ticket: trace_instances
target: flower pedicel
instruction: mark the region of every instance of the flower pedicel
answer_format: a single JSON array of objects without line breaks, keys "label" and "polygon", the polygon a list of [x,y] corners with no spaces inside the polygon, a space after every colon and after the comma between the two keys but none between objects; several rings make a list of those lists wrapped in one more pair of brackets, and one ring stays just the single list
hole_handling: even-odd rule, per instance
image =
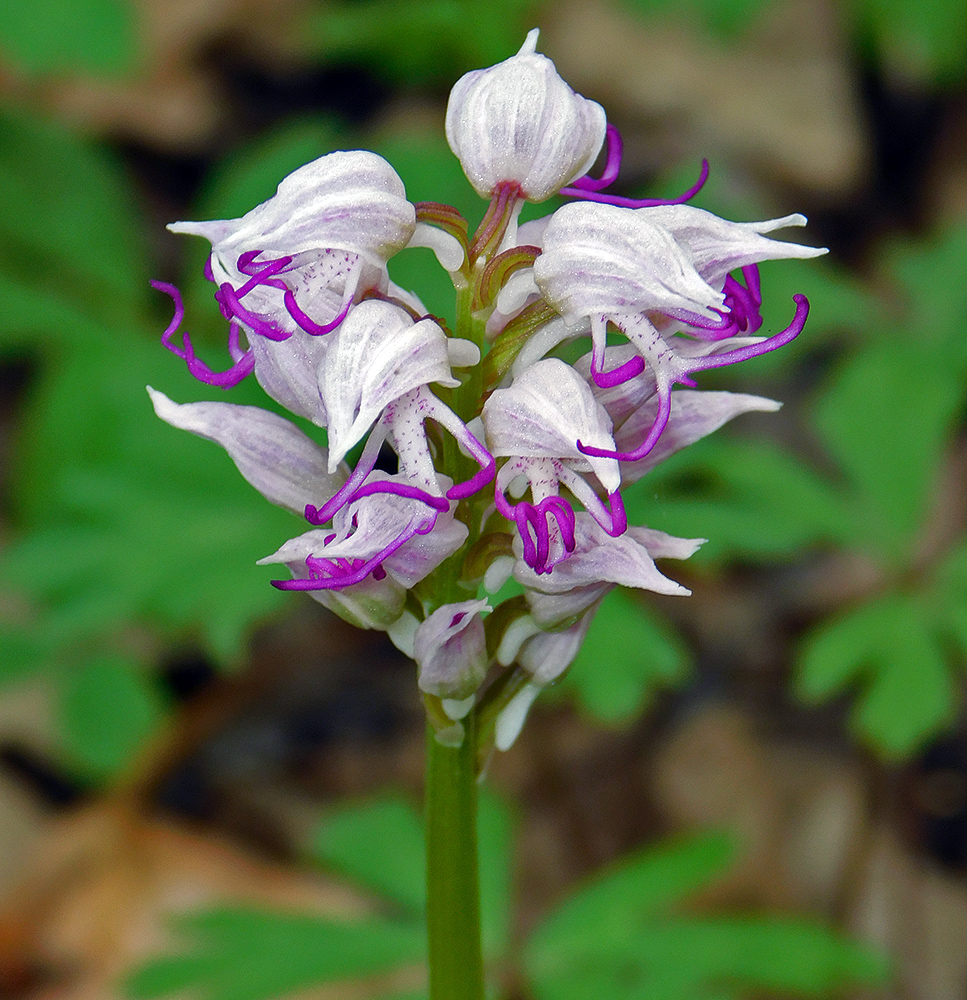
[{"label": "flower pedicel", "polygon": [[[292,579],[274,581],[278,589],[303,590],[360,627],[382,629],[418,663],[420,687],[439,741],[459,746],[469,712],[487,712],[496,746],[510,747],[535,696],[570,665],[605,594],[616,585],[686,595],[655,567],[655,558],[686,558],[702,543],[627,524],[621,491],[670,455],[744,412],[777,409],[777,403],[755,396],[697,389],[694,375],[776,349],[799,335],[809,304],[798,295],[789,327],[769,337],[756,336],[762,322],[758,262],[820,255],[823,250],[771,239],[769,232],[806,223],[799,214],[761,223],[732,223],[685,204],[702,182],[674,202],[636,201],[607,193],[620,167],[621,139],[599,105],[574,93],[537,49],[534,29],[517,55],[456,82],[446,115],[447,138],[475,190],[491,204],[473,238],[456,209],[436,203],[411,204],[393,167],[370,151],[337,151],[307,164],[282,181],[275,196],[237,220],[174,224],[172,231],[204,236],[213,246],[206,272],[228,326],[229,367],[216,372],[196,357],[189,335],[179,332],[184,314],[177,288],[156,282],[175,302],[175,315],[162,340],[202,382],[227,389],[251,374],[280,405],[328,431],[326,448],[275,413],[225,402],[178,404],[150,389],[160,418],[223,445],[247,480],[269,500],[303,516],[309,528],[261,562],[285,564]],[[454,332],[388,279],[387,260],[415,245],[432,247],[452,278],[458,300]],[[517,227],[520,207],[558,194],[574,199],[544,219]],[[550,354],[559,343],[587,339],[590,352],[572,365]],[[489,599],[512,574],[525,597],[494,607]],[[388,446],[399,459],[393,475],[376,469],[377,455]],[[587,173],[605,146],[607,160],[599,177]],[[352,469],[344,461],[360,442],[363,451]]]}]

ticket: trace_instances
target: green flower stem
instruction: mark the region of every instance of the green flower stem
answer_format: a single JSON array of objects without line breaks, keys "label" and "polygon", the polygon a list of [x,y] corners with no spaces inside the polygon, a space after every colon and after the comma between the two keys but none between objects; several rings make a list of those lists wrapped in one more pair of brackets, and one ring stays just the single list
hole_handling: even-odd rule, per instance
[{"label": "green flower stem", "polygon": [[460,747],[446,747],[436,741],[432,726],[427,727],[426,834],[427,861],[427,914],[430,1000],[483,1000],[484,990],[480,926],[476,822],[477,804],[476,739],[474,716],[472,711],[463,723],[467,732]]}]

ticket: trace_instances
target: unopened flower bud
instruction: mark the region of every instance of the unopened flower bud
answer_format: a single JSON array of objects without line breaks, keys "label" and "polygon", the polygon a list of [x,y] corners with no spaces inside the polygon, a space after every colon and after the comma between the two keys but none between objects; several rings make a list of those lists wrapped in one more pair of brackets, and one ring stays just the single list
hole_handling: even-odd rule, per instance
[{"label": "unopened flower bud", "polygon": [[517,184],[526,200],[541,202],[589,171],[603,145],[607,120],[603,107],[576,94],[558,74],[552,61],[536,52],[538,29],[531,30],[518,54],[494,66],[465,74],[451,90],[446,119],[446,137],[472,185],[481,196],[488,198],[501,183]]},{"label": "unopened flower bud", "polygon": [[443,606],[432,613],[417,629],[414,644],[414,657],[419,667],[419,687],[426,693],[455,702],[473,695],[485,677],[487,665],[485,634],[481,613],[491,609],[486,600],[472,600]]}]

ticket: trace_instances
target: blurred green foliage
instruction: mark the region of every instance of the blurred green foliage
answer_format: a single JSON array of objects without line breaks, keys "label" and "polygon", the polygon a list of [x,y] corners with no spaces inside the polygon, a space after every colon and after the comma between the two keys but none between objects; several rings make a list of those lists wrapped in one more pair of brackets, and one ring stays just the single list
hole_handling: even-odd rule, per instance
[{"label": "blurred green foliage", "polygon": [[[293,916],[253,910],[225,909],[194,914],[177,920],[176,928],[187,949],[184,954],[167,956],[145,964],[127,982],[127,993],[136,1000],[168,996],[189,990],[201,1000],[264,1000],[319,984],[397,973],[419,984],[425,959],[425,863],[421,814],[400,798],[388,796],[362,804],[346,805],[332,812],[319,826],[309,850],[310,859],[325,870],[346,879],[374,902],[369,915],[338,921],[312,916]],[[495,959],[508,947],[512,829],[509,813],[492,795],[481,795],[478,819],[481,884],[481,914],[485,953]],[[376,981],[367,989],[359,983],[364,995],[390,999]]]},{"label": "blurred green foliage", "polygon": [[[55,683],[64,762],[87,782],[106,785],[164,725],[168,709],[151,678],[160,649],[196,641],[223,666],[240,663],[252,629],[284,601],[253,562],[291,535],[298,521],[266,504],[242,481],[222,451],[157,421],[143,389],[150,382],[182,402],[209,396],[158,343],[172,304],[147,286],[154,268],[138,193],[122,165],[105,147],[19,109],[0,108],[0,354],[27,360],[34,370],[19,418],[9,485],[11,525],[0,560],[0,682],[41,674]],[[967,654],[967,538],[959,534],[929,548],[943,478],[963,422],[967,381],[967,223],[927,237],[887,245],[862,283],[822,263],[776,262],[763,268],[765,333],[788,323],[793,292],[807,293],[813,312],[800,345],[742,366],[759,387],[773,384],[780,399],[802,357],[824,355],[808,406],[808,449],[751,437],[763,426],[756,417],[684,451],[640,482],[626,503],[632,521],[710,541],[694,559],[699,574],[724,574],[734,563],[776,564],[830,552],[867,561],[877,583],[801,637],[793,693],[807,706],[850,694],[854,733],[892,763],[907,758],[956,719]],[[735,852],[727,838],[708,836],[659,846],[588,883],[547,917],[522,949],[527,980],[540,1000],[563,1000],[603,989],[617,997],[726,998],[754,989],[809,996],[883,976],[882,962],[812,923],[791,919],[688,916],[681,903],[726,870]],[[414,967],[422,961],[422,838],[418,817],[405,802],[389,798],[332,812],[318,832],[311,855],[374,899],[373,915],[350,924],[227,908],[177,922],[187,953],[150,962],[129,980],[131,995],[145,998],[185,992],[212,1000],[257,1000],[327,982]],[[395,85],[441,90],[460,73],[507,57],[538,19],[534,3],[508,0],[474,8],[452,1],[361,0],[313,7],[304,40],[319,59],[367,62]],[[604,722],[619,724],[639,717],[659,691],[685,683],[691,669],[689,649],[651,607],[620,589],[606,599],[561,693]],[[34,81],[72,72],[114,77],[135,71],[139,54],[133,5],[115,0],[68,0],[37,6],[0,0],[0,49],[6,66]],[[945,1],[853,0],[843,6],[857,49],[868,63],[928,88],[948,87],[967,73],[967,6]],[[191,214],[194,218],[235,217],[270,195],[285,173],[327,151],[364,142],[336,121],[293,121],[229,155],[213,169]],[[437,131],[366,141],[396,166],[412,198],[449,201],[476,223],[483,210]],[[506,810],[486,798],[481,813],[485,934],[495,968],[509,961],[511,823]],[[686,17],[727,41],[769,10],[764,0],[625,0],[644,15]],[[191,330],[206,359],[224,358],[224,328],[201,271],[206,244],[187,240],[183,281]],[[446,317],[453,304],[450,284],[426,249],[393,260],[393,279],[421,296],[431,312]],[[714,175],[695,203],[722,209]],[[229,398],[271,406],[250,383]]]},{"label": "blurred green foliage", "polygon": [[[749,988],[778,990],[795,997],[818,997],[854,985],[877,985],[885,980],[887,964],[875,954],[810,921],[771,916],[693,917],[681,912],[690,897],[725,874],[739,853],[731,836],[715,834],[665,843],[626,858],[620,865],[591,879],[545,918],[522,947],[527,980],[539,1000],[570,1000],[602,992],[617,999],[693,1000],[747,996]],[[127,992],[136,1000],[151,1000],[188,991],[202,1000],[264,1000],[313,985],[361,980],[352,984],[353,994],[386,1000],[401,995],[399,981],[420,983],[423,958],[423,848],[420,815],[401,799],[389,796],[341,808],[325,819],[316,832],[311,854],[324,869],[348,879],[377,903],[373,914],[345,921],[235,909],[209,911],[178,919],[175,928],[183,943],[181,953],[148,962],[127,981]],[[484,793],[479,812],[482,913],[487,964],[496,980],[509,963],[512,823],[506,807]],[[379,977],[395,974],[397,986],[383,986]],[[405,996],[426,996],[416,984],[406,989]]]},{"label": "blurred green foliage", "polygon": [[136,7],[126,0],[44,0],[38,3],[25,3],[20,0],[0,0],[0,53],[19,71],[35,77],[71,72],[87,73],[102,76],[118,76],[129,72],[137,65],[139,57],[139,41],[136,29]]},{"label": "blurred green foliage", "polygon": [[851,985],[884,983],[888,968],[879,956],[843,939],[812,921],[772,916],[721,917],[689,916],[681,905],[726,872],[738,853],[731,837],[707,834],[656,846],[628,857],[572,895],[543,922],[525,948],[525,963],[539,1000],[576,1000],[601,993],[619,1000],[737,1000],[753,992],[768,991],[796,997],[823,996]]}]

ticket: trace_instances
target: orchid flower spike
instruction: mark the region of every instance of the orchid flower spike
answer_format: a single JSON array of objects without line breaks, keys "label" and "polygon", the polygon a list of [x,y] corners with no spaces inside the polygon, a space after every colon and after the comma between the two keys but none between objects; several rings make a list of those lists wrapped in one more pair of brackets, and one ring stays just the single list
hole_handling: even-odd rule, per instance
[{"label": "orchid flower spike", "polygon": [[[572,664],[601,602],[616,585],[681,596],[689,591],[663,574],[655,561],[688,558],[701,543],[628,523],[622,492],[672,455],[743,413],[774,411],[780,404],[760,396],[697,389],[694,373],[758,356],[792,340],[803,328],[809,303],[800,295],[789,327],[763,338],[758,264],[772,259],[813,257],[825,251],[771,238],[774,231],[804,224],[802,215],[737,224],[684,204],[705,180],[672,201],[634,200],[604,191],[618,178],[622,139],[599,105],[575,93],[537,49],[536,28],[515,56],[463,76],[451,90],[445,136],[476,191],[490,202],[475,233],[455,207],[432,201],[411,204],[394,169],[374,152],[337,151],[301,167],[279,184],[276,195],[236,220],[174,223],[171,231],[203,236],[212,244],[206,273],[228,326],[229,369],[214,371],[195,354],[176,287],[155,283],[174,300],[174,315],[161,340],[206,384],[230,389],[251,372],[274,402],[326,432],[317,439],[276,412],[228,403],[177,403],[149,389],[159,418],[222,446],[254,489],[302,519],[302,528],[260,563],[285,566],[289,578],[271,581],[279,590],[304,592],[352,624],[382,631],[417,663],[416,683],[437,742],[454,747],[476,732],[503,750],[512,744],[536,695]],[[457,293],[450,321],[429,315],[417,293],[392,284],[389,259],[411,247],[431,247]],[[557,193],[574,200],[544,218],[517,225],[523,202],[542,202]],[[563,341],[589,338],[590,351],[571,364],[551,354]],[[498,597],[512,576],[519,592],[507,602]],[[604,145],[603,168],[593,167]]]},{"label": "orchid flower spike", "polygon": [[489,198],[501,184],[516,187],[527,201],[542,202],[590,169],[603,145],[607,119],[603,107],[578,95],[561,79],[550,59],[536,52],[539,29],[531,30],[518,54],[492,67],[467,73],[452,87],[446,115],[446,136],[473,187],[482,197]]}]

